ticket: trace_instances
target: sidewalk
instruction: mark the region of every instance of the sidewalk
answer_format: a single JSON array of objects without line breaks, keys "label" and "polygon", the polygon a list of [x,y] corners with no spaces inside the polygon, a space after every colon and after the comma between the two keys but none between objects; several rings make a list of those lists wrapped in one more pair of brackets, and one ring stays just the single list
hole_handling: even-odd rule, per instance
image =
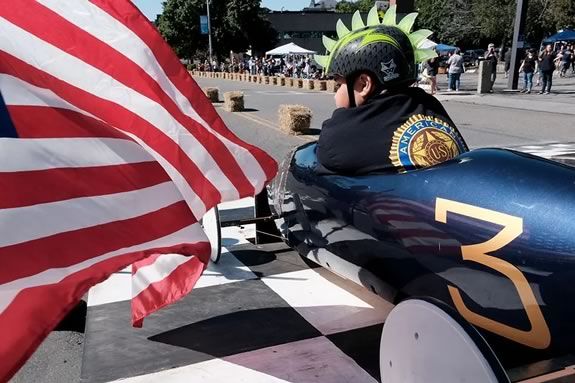
[{"label": "sidewalk", "polygon": [[[517,91],[507,90],[507,80],[503,74],[499,74],[494,87],[494,93],[481,95],[476,93],[477,85],[477,73],[465,73],[462,77],[461,92],[445,91],[447,82],[443,75],[438,76],[438,84],[442,91],[438,92],[436,96],[441,102],[454,102],[481,105],[493,107],[524,110],[561,114],[575,115],[575,76],[560,78],[558,76],[553,78],[552,94],[546,95],[542,95],[538,94],[542,87],[534,87],[531,94],[524,94]],[[519,90],[524,85],[521,77],[519,83]]]}]

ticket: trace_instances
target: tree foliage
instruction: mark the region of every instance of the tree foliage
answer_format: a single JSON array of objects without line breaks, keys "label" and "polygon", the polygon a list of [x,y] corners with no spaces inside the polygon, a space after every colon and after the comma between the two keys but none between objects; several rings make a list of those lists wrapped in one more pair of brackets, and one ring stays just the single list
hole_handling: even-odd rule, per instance
[{"label": "tree foliage", "polygon": [[342,0],[337,3],[336,8],[336,12],[341,13],[353,13],[357,10],[363,13],[367,13],[374,6],[375,2],[374,0],[362,0],[352,1]]},{"label": "tree foliage", "polygon": [[[210,0],[210,16],[213,52],[216,57],[228,57],[230,51],[240,52],[251,48],[255,51],[265,51],[273,47],[277,41],[277,33],[271,26],[268,20],[262,17],[260,11],[260,0]],[[206,57],[208,49],[208,35],[201,35],[200,24],[200,15],[207,15],[206,0],[165,0],[163,4],[163,11],[156,23],[160,32],[181,58],[189,59],[200,56]]]},{"label": "tree foliage", "polygon": [[[516,0],[416,0],[416,7],[419,13],[417,23],[419,28],[426,28],[435,32],[434,38],[444,43],[453,44],[463,47],[482,46],[491,41],[498,45],[502,44],[510,45],[513,34],[516,6]],[[573,27],[575,23],[575,0],[529,0],[525,32],[525,40],[537,46],[543,38],[561,29]]]}]

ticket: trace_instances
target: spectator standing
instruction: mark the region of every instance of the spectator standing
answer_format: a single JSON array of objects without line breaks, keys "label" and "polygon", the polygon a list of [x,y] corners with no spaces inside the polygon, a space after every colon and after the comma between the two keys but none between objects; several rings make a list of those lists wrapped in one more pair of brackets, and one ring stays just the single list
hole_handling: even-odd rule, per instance
[{"label": "spectator standing", "polygon": [[505,64],[504,66],[505,74],[505,78],[508,78],[510,68],[511,60],[511,49],[507,49],[505,54],[504,57]]},{"label": "spectator standing", "polygon": [[464,70],[464,62],[463,58],[460,54],[459,48],[456,48],[454,52],[450,57],[447,62],[449,66],[448,70],[449,78],[449,90],[453,90],[458,91],[460,90],[460,77]]},{"label": "spectator standing", "polygon": [[566,49],[562,50],[562,55],[560,65],[561,65],[560,70],[560,77],[565,77],[567,71],[571,65],[572,57],[573,57],[573,53],[567,45]]},{"label": "spectator standing", "polygon": [[555,52],[553,52],[551,44],[548,44],[543,52],[539,55],[539,63],[541,72],[542,88],[539,94],[549,94],[551,90],[552,82],[553,71],[555,70],[555,63],[554,63],[556,56]]},{"label": "spectator standing", "polygon": [[425,62],[425,68],[427,71],[427,76],[429,77],[431,84],[431,95],[434,95],[437,91],[438,90],[437,85],[437,80],[436,78],[439,66],[439,57],[435,57]]},{"label": "spectator standing", "polygon": [[489,92],[492,93],[493,91],[493,86],[496,80],[497,72],[497,65],[498,61],[497,59],[497,55],[495,51],[495,47],[493,43],[490,43],[484,57],[487,61],[491,72],[490,81],[491,83]]},{"label": "spectator standing", "polygon": [[519,73],[523,72],[524,76],[524,87],[521,91],[522,93],[526,93],[530,94],[533,86],[533,78],[534,74],[538,69],[538,64],[533,50],[529,50],[526,56],[522,62],[519,69]]}]

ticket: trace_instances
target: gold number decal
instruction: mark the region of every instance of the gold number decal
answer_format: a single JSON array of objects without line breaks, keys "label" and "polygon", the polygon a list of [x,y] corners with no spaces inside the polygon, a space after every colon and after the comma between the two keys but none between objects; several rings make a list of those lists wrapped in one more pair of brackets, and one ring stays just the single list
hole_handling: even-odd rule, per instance
[{"label": "gold number decal", "polygon": [[449,292],[456,308],[463,317],[471,323],[499,335],[536,349],[544,349],[548,347],[551,341],[550,332],[531,288],[523,273],[510,263],[487,254],[502,248],[520,235],[523,231],[523,219],[513,216],[487,209],[445,199],[437,198],[436,203],[436,221],[447,223],[447,212],[451,212],[503,226],[503,229],[492,238],[485,242],[478,244],[461,246],[462,258],[466,260],[476,262],[495,270],[502,274],[512,282],[518,293],[532,328],[528,331],[515,328],[473,312],[466,306],[459,291],[456,287],[448,286]]}]

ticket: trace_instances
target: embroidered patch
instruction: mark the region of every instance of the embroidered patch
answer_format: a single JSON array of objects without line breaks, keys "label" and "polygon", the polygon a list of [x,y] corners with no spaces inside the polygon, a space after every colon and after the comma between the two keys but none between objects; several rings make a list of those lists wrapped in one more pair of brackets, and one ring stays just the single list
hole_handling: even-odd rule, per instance
[{"label": "embroidered patch", "polygon": [[465,151],[465,145],[462,139],[455,129],[446,122],[438,118],[419,114],[413,116],[395,131],[389,157],[394,165],[404,170],[412,168],[421,168],[431,166],[456,157]]}]

